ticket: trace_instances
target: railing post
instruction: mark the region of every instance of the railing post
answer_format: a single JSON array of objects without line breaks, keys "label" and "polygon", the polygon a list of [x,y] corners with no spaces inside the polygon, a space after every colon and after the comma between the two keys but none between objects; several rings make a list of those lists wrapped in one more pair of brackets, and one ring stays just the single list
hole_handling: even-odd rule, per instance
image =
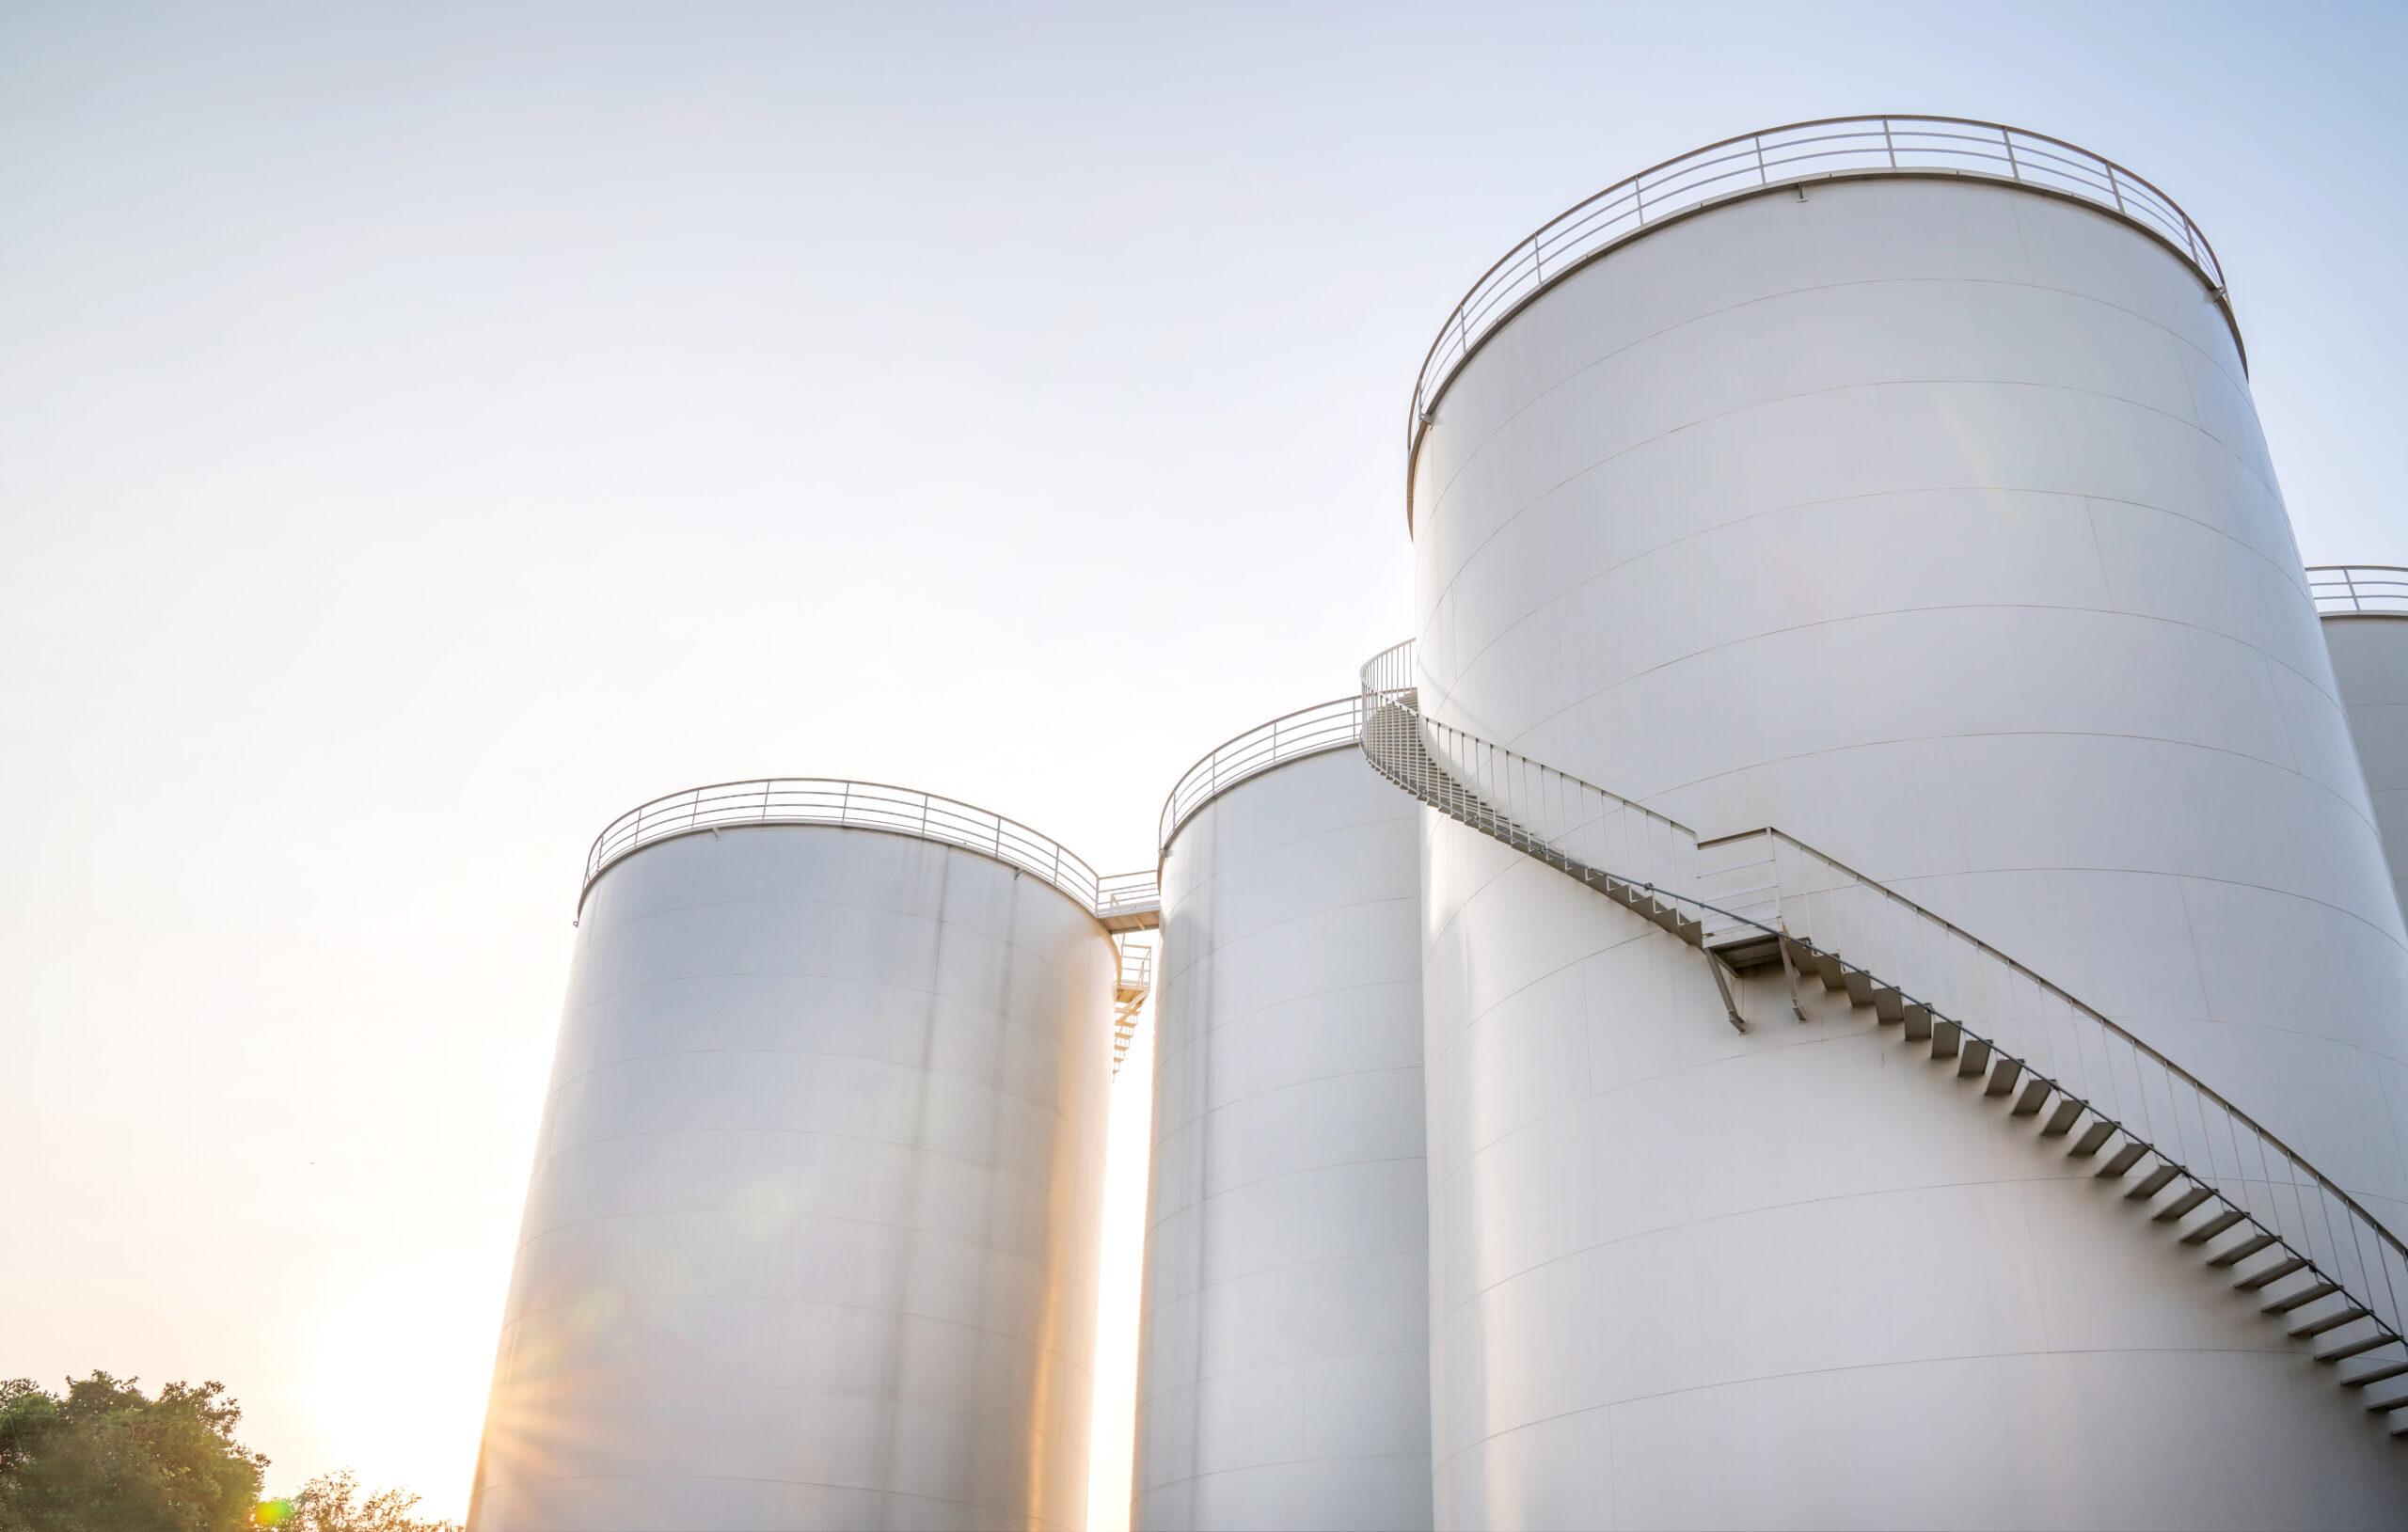
[{"label": "railing post", "polygon": [[2012,140],[2012,130],[2002,125],[2001,132],[2003,144],[2009,163],[2011,178],[2020,182],[2021,178],[2020,162],[2017,157]]},{"label": "railing post", "polygon": [[1891,168],[1895,169],[1899,167],[1891,119],[1885,116],[1881,120],[1884,138]]}]

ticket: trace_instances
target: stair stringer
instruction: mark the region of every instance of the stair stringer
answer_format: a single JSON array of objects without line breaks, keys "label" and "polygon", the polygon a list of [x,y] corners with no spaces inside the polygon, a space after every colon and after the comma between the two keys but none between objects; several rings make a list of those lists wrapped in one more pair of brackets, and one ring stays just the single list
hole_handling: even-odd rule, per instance
[{"label": "stair stringer", "polygon": [[2408,1247],[2341,1189],[2243,1113],[2110,1019],[1941,918],[1774,829],[1701,844],[1692,830],[1643,806],[1420,715],[1413,688],[1368,682],[1360,745],[1373,769],[1421,802],[1603,894],[1699,950],[1712,966],[1732,1022],[1744,1028],[1730,971],[1778,964],[1788,973],[1798,1019],[1807,1019],[1798,986],[1817,986],[1898,1027],[1905,1042],[1958,1064],[1951,1078],[1982,1081],[1981,1099],[2009,1098],[2008,1117],[2036,1123],[2038,1139],[2063,1141],[2067,1157],[2097,1161],[2099,1179],[2130,1183],[2125,1194],[2235,1280],[2233,1286],[2327,1365],[2356,1361],[2335,1380],[2386,1417],[2394,1438],[2408,1437],[2408,1393],[2371,1395],[2372,1386],[2408,1378],[2402,1300],[2408,1297]]}]

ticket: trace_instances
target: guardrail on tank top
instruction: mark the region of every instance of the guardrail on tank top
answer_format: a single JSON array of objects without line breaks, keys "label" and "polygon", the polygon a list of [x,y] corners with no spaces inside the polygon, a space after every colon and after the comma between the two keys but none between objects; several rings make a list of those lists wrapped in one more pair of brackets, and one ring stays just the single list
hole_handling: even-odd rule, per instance
[{"label": "guardrail on tank top", "polygon": [[2101,1013],[1947,921],[1773,828],[1702,843],[1690,829],[1641,805],[1418,714],[1410,642],[1366,664],[1364,750],[1377,769],[1432,805],[1595,886],[1618,882],[1693,916],[1699,944],[1710,954],[1750,942],[1839,970],[1850,990],[1868,989],[1884,1019],[1924,1028],[1988,1077],[1987,1096],[2013,1096],[2013,1115],[2043,1118],[2044,1134],[2075,1133],[2074,1153],[2103,1157],[2102,1172],[2140,1176],[2133,1194],[2192,1187],[2167,1206],[2209,1215],[2185,1235],[2194,1244],[2233,1234],[2213,1258],[2223,1265],[2263,1252],[2336,1288],[2381,1330],[2327,1357],[2365,1352],[2401,1336],[2408,1288],[2408,1246],[2330,1179],[2226,1099]]},{"label": "guardrail on tank top", "polygon": [[1454,372],[1489,334],[1541,291],[1580,265],[1666,220],[1726,198],[1770,187],[1831,177],[1953,174],[2010,182],[2083,200],[2140,225],[2184,256],[2221,300],[2226,285],[2218,260],[2204,234],[2171,197],[2131,170],[2063,140],[1997,123],[1941,117],[1898,116],[1829,118],[1790,124],[1720,141],[1648,168],[1579,202],[1520,242],[1476,281],[1448,318],[1425,356],[1413,393],[1407,437],[1408,469],[1427,419]]},{"label": "guardrail on tank top", "polygon": [[1158,823],[1158,845],[1165,852],[1184,821],[1215,796],[1239,782],[1290,761],[1329,750],[1354,748],[1360,734],[1362,697],[1352,695],[1289,713],[1231,738],[1204,756],[1179,780],[1166,800]]},{"label": "guardrail on tank top", "polygon": [[2371,613],[2408,614],[2408,569],[2396,566],[2308,566],[2305,572],[2316,607],[2320,614]]},{"label": "guardrail on tank top", "polygon": [[611,863],[647,844],[715,829],[765,825],[819,825],[893,831],[982,853],[1042,878],[1103,919],[1124,909],[1154,908],[1160,896],[1153,871],[1102,876],[1060,843],[1006,816],[937,795],[879,783],[827,779],[765,779],[706,785],[656,798],[618,817],[595,839],[586,861],[585,889]]}]

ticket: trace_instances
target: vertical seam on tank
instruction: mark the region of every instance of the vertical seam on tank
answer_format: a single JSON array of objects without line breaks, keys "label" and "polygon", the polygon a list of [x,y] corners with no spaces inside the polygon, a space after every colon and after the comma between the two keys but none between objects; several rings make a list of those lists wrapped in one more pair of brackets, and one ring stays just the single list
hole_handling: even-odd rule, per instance
[{"label": "vertical seam on tank", "polygon": [[1618,1409],[1608,1406],[1604,1412],[1604,1419],[1608,1473],[1608,1495],[1613,1525],[1617,1532],[1627,1524],[1624,1520],[1620,1470]]},{"label": "vertical seam on tank", "polygon": [[[2055,1319],[2050,1305],[2047,1284],[2042,1280],[2038,1268],[2039,1239],[2033,1226],[2031,1204],[2035,1183],[2027,1179],[2010,1183],[2015,1194],[2017,1222],[2021,1233],[2021,1276],[2025,1282],[2038,1319],[2039,1337],[2044,1350],[2053,1353],[2063,1350],[2057,1342]],[[1881,1055],[1886,1059],[1887,1051],[1884,1048]]]},{"label": "vertical seam on tank", "polygon": [[[1201,1364],[1212,1305],[1206,1281],[1211,1148],[1213,1138],[1212,1103],[1217,1098],[1218,1025],[1196,1029],[1191,1016],[1193,1057],[1201,1098],[1191,1105],[1191,1163],[1185,1193],[1188,1215],[1187,1289],[1194,1297],[1184,1365],[1188,1396],[1187,1450],[1180,1466],[1186,1508],[1185,1529],[1196,1528],[1202,1487],[1202,1447],[1206,1385]],[[1206,829],[1214,872],[1208,895],[1215,934],[1222,924],[1224,828],[1217,813]],[[1200,1015],[1214,1015],[1213,997],[1207,996]]]},{"label": "vertical seam on tank", "polygon": [[2275,724],[2289,758],[2288,764],[2290,770],[2304,779],[2314,782],[2303,765],[2303,757],[2298,742],[2293,736],[2290,720],[2273,668],[2275,662],[2260,649],[2258,653],[2259,674]]},{"label": "vertical seam on tank", "polygon": [[[913,1145],[924,1143],[927,1137],[929,1096],[934,1071],[934,1043],[939,998],[936,978],[942,971],[952,893],[952,859],[934,857],[937,878],[937,912],[928,931],[930,987],[924,996],[913,1107]],[[891,1528],[894,1521],[894,1437],[899,1427],[899,1398],[906,1334],[905,1316],[898,1303],[895,1312],[880,1406],[881,1422],[874,1453],[872,1481],[878,1493],[879,1527]],[[896,1272],[897,1280],[908,1285],[910,1268],[917,1263],[923,1193],[922,1167],[915,1153],[911,1158],[909,1220],[902,1243],[904,1271]],[[932,854],[923,845],[906,854],[926,866]]]},{"label": "vertical seam on tank", "polygon": [[[1044,1520],[1038,1514],[1046,1482],[1041,1457],[1058,1433],[1045,1407],[1061,1382],[1054,1367],[1059,1360],[1061,1311],[1067,1278],[1055,1264],[1059,1246],[1049,1197],[1044,1255],[1034,1264],[1044,1291],[1039,1333],[1027,1345],[1033,1373],[1023,1405],[1028,1425],[1022,1446],[1021,1512],[1033,1524]],[[1006,916],[998,1011],[1010,1026],[1021,947],[1022,871],[1015,867],[1009,885],[1003,885]],[[990,1181],[980,1197],[982,1243],[993,1249],[999,1212]],[[1048,1183],[1057,1187],[1070,1182],[1060,1161],[1064,1148],[1075,1149],[1057,1130],[1048,1161]],[[986,1162],[990,1167],[1000,1162],[1003,1115],[999,1111],[989,1117]],[[1010,1050],[1009,1032],[997,1054],[998,1067],[1006,1067]],[[1050,1113],[1065,1128],[1058,1109]],[[951,859],[947,859],[949,896]]]},{"label": "vertical seam on tank", "polygon": [[2115,581],[2106,562],[2096,516],[2094,497],[2084,494],[2080,497],[2084,521],[2089,532],[2090,549],[2109,609],[2120,612],[2124,610]]},{"label": "vertical seam on tank", "polygon": [[2188,893],[2189,878],[2178,874],[2171,876],[2185,925],[2186,940],[2192,955],[2192,971],[2198,985],[2201,1019],[2206,1024],[2214,1025],[2226,1022],[2226,1019],[2218,1014],[2207,982],[2207,964],[2200,945],[2197,928],[2189,906]]},{"label": "vertical seam on tank", "polygon": [[2026,229],[2021,215],[2026,209],[2020,198],[2010,198],[2010,221],[2016,235],[2016,252],[2021,266],[2023,285],[2037,290],[2046,290],[2043,284],[2036,280],[2026,235]]}]

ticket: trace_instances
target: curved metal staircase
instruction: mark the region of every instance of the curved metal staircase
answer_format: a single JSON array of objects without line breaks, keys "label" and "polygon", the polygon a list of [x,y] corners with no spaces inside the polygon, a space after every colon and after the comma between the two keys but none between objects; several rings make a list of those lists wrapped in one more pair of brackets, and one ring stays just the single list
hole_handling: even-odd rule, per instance
[{"label": "curved metal staircase", "polygon": [[1651,921],[1705,956],[1732,1023],[1744,1031],[1737,973],[1778,966],[1788,975],[1792,1010],[1802,1022],[1801,981],[1841,994],[1934,1059],[1956,1061],[1942,1078],[1982,1082],[1966,1098],[2014,1124],[2036,1125],[2036,1140],[2098,1164],[2098,1178],[2130,1183],[2125,1196],[2178,1235],[2324,1364],[2357,1363],[2336,1376],[2400,1437],[2408,1437],[2408,1342],[2402,1342],[2408,1247],[2332,1181],[2239,1109],[2105,1016],[1940,917],[1772,828],[1703,842],[1687,827],[1632,801],[1420,715],[1408,640],[1364,666],[1361,749],[1374,769],[1425,804],[1541,861]]}]

